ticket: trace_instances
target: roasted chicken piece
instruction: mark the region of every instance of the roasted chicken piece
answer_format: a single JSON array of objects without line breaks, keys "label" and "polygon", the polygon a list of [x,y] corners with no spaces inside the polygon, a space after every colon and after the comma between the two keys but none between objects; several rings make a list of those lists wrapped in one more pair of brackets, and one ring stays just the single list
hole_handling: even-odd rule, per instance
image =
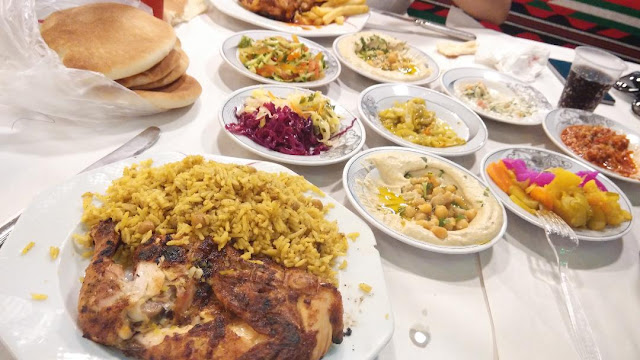
[{"label": "roasted chicken piece", "polygon": [[240,0],[240,4],[249,10],[260,15],[276,20],[287,22],[292,22],[293,19],[297,11],[304,12],[309,10],[314,6],[326,2],[326,0]]},{"label": "roasted chicken piece", "polygon": [[121,349],[127,354],[142,359],[319,359],[328,351],[332,342],[341,343],[343,331],[341,295],[333,285],[323,283],[317,276],[298,269],[286,269],[269,259],[245,260],[240,257],[241,253],[229,245],[221,249],[209,238],[180,246],[167,246],[170,236],[157,236],[136,248],[130,259],[133,278],[128,280],[126,266],[115,262],[114,257],[121,243],[113,222],[105,221],[95,226],[91,232],[95,245],[95,253],[87,269],[79,299],[79,324],[86,338]]}]

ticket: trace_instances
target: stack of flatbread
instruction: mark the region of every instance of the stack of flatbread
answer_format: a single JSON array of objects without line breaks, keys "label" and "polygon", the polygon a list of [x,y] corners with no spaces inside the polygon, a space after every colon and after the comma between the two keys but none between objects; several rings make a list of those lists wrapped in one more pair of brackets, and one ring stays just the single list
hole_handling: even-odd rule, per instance
[{"label": "stack of flatbread", "polygon": [[189,63],[188,57],[182,49],[171,25],[137,8],[115,3],[96,3],[55,12],[45,19],[41,26],[41,34],[48,46],[56,52],[67,67],[98,72],[130,89],[159,108],[166,109],[179,108],[193,104],[200,95],[202,90],[200,84],[192,77],[186,74]]}]

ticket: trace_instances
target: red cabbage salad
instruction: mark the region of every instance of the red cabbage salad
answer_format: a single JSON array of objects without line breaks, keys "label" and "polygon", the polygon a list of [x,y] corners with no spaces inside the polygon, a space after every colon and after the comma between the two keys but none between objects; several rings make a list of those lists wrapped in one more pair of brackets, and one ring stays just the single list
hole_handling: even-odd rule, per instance
[{"label": "red cabbage salad", "polygon": [[236,110],[237,123],[228,124],[224,127],[234,134],[246,136],[258,144],[270,149],[284,154],[297,155],[317,155],[330,149],[332,145],[332,141],[342,135],[353,126],[355,118],[347,129],[340,129],[340,117],[335,113],[333,105],[319,91],[311,94],[301,93],[293,93],[284,98],[274,96],[271,92],[260,89],[253,91],[250,97],[246,99],[242,108]]}]

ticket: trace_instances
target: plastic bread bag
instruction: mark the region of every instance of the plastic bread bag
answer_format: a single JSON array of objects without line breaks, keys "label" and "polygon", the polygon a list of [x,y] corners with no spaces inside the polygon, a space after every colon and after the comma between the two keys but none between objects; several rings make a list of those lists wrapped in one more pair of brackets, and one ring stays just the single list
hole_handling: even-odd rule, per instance
[{"label": "plastic bread bag", "polygon": [[[56,53],[47,46],[40,34],[38,19],[42,20],[55,11],[86,4],[106,1],[92,0],[0,0],[0,50],[0,104],[18,108],[24,111],[43,114],[47,116],[74,120],[80,122],[95,122],[141,116],[157,113],[163,110],[152,105],[132,91],[99,73],[85,70],[72,69],[64,66]],[[121,0],[116,2],[140,8],[150,12],[149,8],[138,0]]]}]

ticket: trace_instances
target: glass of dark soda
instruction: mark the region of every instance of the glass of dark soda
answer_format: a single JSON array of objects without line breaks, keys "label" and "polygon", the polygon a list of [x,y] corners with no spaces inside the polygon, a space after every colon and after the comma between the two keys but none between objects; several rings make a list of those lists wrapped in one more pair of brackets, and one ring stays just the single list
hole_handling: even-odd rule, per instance
[{"label": "glass of dark soda", "polygon": [[573,62],[557,107],[582,109],[588,111],[593,111],[600,102],[605,94],[620,76],[626,67],[626,64],[621,59],[601,49],[587,46],[580,46],[575,49],[575,57]]}]

